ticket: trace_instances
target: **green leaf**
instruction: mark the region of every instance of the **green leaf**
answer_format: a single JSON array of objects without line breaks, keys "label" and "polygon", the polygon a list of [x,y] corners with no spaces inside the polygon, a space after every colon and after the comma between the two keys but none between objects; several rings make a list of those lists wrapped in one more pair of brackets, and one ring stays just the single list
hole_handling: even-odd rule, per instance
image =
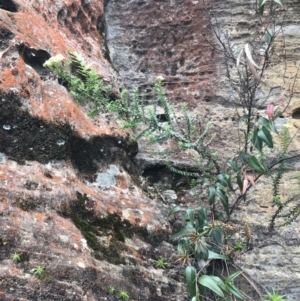
[{"label": "green leaf", "polygon": [[246,114],[242,116],[241,116],[238,121],[239,122],[241,122],[248,119],[249,117],[250,116]]},{"label": "green leaf", "polygon": [[272,137],[268,129],[264,126],[262,126],[262,128],[258,131],[257,136],[263,141],[271,148],[273,148],[273,142]]},{"label": "green leaf", "polygon": [[224,260],[228,259],[228,257],[224,255],[219,254],[215,252],[209,250],[208,253],[208,258],[209,260],[216,259],[220,259]]},{"label": "green leaf", "polygon": [[214,240],[214,245],[218,246],[222,246],[223,242],[223,233],[222,229],[218,226],[214,228],[213,229],[210,234],[209,236]]},{"label": "green leaf", "polygon": [[222,291],[219,287],[215,280],[208,275],[202,275],[198,280],[199,284],[200,284],[208,288],[214,292],[218,295],[222,297],[224,297],[224,293]]},{"label": "green leaf", "polygon": [[265,36],[266,43],[269,45],[270,44],[272,40],[272,36],[267,29]]},{"label": "green leaf", "polygon": [[201,207],[198,209],[197,216],[198,226],[199,230],[201,229],[202,232],[203,227],[207,225],[207,212],[205,208]]},{"label": "green leaf", "polygon": [[280,5],[282,5],[281,1],[279,0],[275,0],[273,1]]},{"label": "green leaf", "polygon": [[194,222],[194,210],[192,209],[188,209],[187,208],[186,213],[184,218],[186,222],[189,222],[193,224]]},{"label": "green leaf", "polygon": [[230,213],[229,215],[228,197],[227,196],[222,190],[218,189],[217,188],[216,193],[217,195],[220,199],[222,203],[226,213],[229,218]]},{"label": "green leaf", "polygon": [[260,15],[263,15],[265,5],[261,5],[259,8]]},{"label": "green leaf", "polygon": [[186,279],[187,283],[191,297],[197,296],[196,295],[196,288],[197,284],[196,283],[197,273],[195,268],[191,266],[187,266],[186,271],[185,269]]},{"label": "green leaf", "polygon": [[239,156],[247,163],[248,163],[248,161],[250,158],[251,157],[247,154],[243,152],[242,153],[241,151]]},{"label": "green leaf", "polygon": [[244,296],[241,293],[234,285],[228,283],[227,282],[226,287],[229,293],[233,294],[233,295],[242,300],[245,300]]},{"label": "green leaf", "polygon": [[230,167],[236,172],[240,171],[239,170],[239,169],[235,163],[236,162],[234,162],[231,160],[227,161],[226,164]]},{"label": "green leaf", "polygon": [[210,180],[208,178],[204,178],[201,182],[201,185],[208,184],[210,183]]},{"label": "green leaf", "polygon": [[255,126],[254,129],[252,138],[252,142],[255,147],[261,152],[262,151],[263,143],[262,139],[258,136],[259,128]]},{"label": "green leaf", "polygon": [[225,283],[228,283],[232,281],[241,274],[244,272],[242,271],[238,271],[230,275],[226,278]]},{"label": "green leaf", "polygon": [[181,206],[177,206],[175,207],[169,212],[168,217],[169,217],[182,210],[182,207]]},{"label": "green leaf", "polygon": [[194,232],[195,233],[196,231],[194,227],[189,223],[188,223],[184,229],[174,234],[169,238],[173,239],[177,239],[182,236],[186,236]]},{"label": "green leaf", "polygon": [[259,5],[260,7],[265,4],[267,0],[260,0]]},{"label": "green leaf", "polygon": [[278,134],[278,132],[276,128],[273,120],[270,120],[263,117],[260,117],[258,121],[258,123],[264,126],[268,129]]},{"label": "green leaf", "polygon": [[214,187],[209,187],[208,190],[209,204],[212,205],[214,203],[215,199],[216,191]]},{"label": "green leaf", "polygon": [[243,188],[243,183],[241,175],[241,173],[238,173],[237,178],[237,183],[240,189],[241,192]]},{"label": "green leaf", "polygon": [[202,301],[202,297],[201,300],[199,296],[194,296],[191,301]]},{"label": "green leaf", "polygon": [[227,187],[228,185],[228,179],[225,174],[221,173],[222,174],[218,174],[216,178],[217,178],[217,181],[223,185],[221,186]]},{"label": "green leaf", "polygon": [[225,283],[224,284],[223,280],[216,276],[210,275],[211,278],[216,282],[219,287],[225,291],[227,291]]},{"label": "green leaf", "polygon": [[267,171],[263,165],[255,156],[251,156],[251,157],[248,162],[249,166],[255,170],[256,171],[262,173],[266,173]]}]

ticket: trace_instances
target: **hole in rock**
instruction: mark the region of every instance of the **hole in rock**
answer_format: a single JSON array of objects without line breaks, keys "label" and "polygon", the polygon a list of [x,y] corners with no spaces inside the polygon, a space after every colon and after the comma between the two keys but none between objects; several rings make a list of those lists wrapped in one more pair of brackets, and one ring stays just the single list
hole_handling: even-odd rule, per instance
[{"label": "hole in rock", "polygon": [[18,10],[18,8],[17,4],[16,4],[11,0],[0,0],[0,9],[6,10],[12,12],[17,12]]},{"label": "hole in rock", "polygon": [[50,71],[46,69],[43,65],[51,56],[47,51],[43,50],[38,50],[25,46],[27,45],[21,44],[18,48],[19,52],[26,64],[30,66],[40,75],[41,79],[46,79],[48,75],[49,77]]},{"label": "hole in rock", "polygon": [[[15,34],[8,30],[9,29],[4,28],[0,28],[0,51],[1,51],[5,50],[8,46],[9,45],[9,41],[13,39],[15,35]],[[1,8],[1,4],[0,6]]]},{"label": "hole in rock", "polygon": [[159,122],[167,122],[167,119],[165,114],[157,114],[156,116]]},{"label": "hole in rock", "polygon": [[178,174],[171,172],[169,168],[163,165],[157,165],[153,166],[146,167],[142,175],[143,177],[147,179],[148,183],[151,185],[161,186],[169,189],[173,189],[176,191],[183,188],[184,187],[189,187],[190,178],[186,176]]},{"label": "hole in rock", "polygon": [[298,108],[295,110],[294,111],[292,114],[292,118],[295,119],[300,119],[300,108]]}]

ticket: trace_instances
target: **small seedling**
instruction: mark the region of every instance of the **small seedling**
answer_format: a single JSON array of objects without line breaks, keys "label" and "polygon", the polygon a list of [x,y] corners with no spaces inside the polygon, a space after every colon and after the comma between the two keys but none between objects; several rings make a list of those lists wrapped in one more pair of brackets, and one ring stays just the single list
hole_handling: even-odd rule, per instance
[{"label": "small seedling", "polygon": [[239,251],[243,250],[244,246],[242,242],[238,241],[235,243],[234,249],[237,251]]},{"label": "small seedling", "polygon": [[120,299],[124,301],[128,301],[129,299],[129,294],[124,290],[120,290],[119,293],[119,295],[118,295]]},{"label": "small seedling", "polygon": [[44,274],[45,270],[45,267],[39,265],[35,267],[33,271],[34,273],[34,275],[38,276],[36,277],[40,277]]},{"label": "small seedling", "polygon": [[263,301],[286,301],[288,300],[283,298],[285,297],[284,295],[280,295],[276,292],[275,292],[273,288],[272,292],[267,292],[267,296],[266,294],[265,298],[268,298]]},{"label": "small seedling", "polygon": [[15,262],[21,261],[20,254],[16,252],[12,255],[12,260]]},{"label": "small seedling", "polygon": [[113,286],[109,286],[108,290],[109,294],[114,294],[116,291],[115,287]]},{"label": "small seedling", "polygon": [[166,268],[168,264],[165,258],[161,257],[156,261],[155,267],[158,268],[162,268],[162,269]]}]

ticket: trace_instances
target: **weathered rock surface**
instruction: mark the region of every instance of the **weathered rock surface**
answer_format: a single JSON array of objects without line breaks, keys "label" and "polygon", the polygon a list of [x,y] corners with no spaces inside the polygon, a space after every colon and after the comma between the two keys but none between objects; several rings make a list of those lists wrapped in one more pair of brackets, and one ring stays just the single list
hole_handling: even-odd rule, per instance
[{"label": "weathered rock surface", "polygon": [[[170,269],[163,271],[153,268],[159,255],[170,259],[174,251],[173,246],[166,242],[171,229],[166,217],[170,208],[154,199],[150,199],[139,185],[139,175],[131,161],[138,151],[137,143],[131,139],[128,133],[122,130],[111,115],[102,115],[93,119],[88,118],[85,111],[74,102],[67,91],[42,65],[49,57],[60,53],[67,57],[67,50],[78,51],[106,82],[112,84],[117,94],[122,80],[103,56],[104,42],[98,31],[103,19],[103,1],[8,1],[0,1],[0,95],[0,267],[0,300],[117,300],[116,295],[108,295],[108,286],[113,285],[118,290],[123,289],[129,292],[131,300],[186,300],[186,289],[171,262]],[[33,274],[36,266],[45,267],[45,272],[40,278]],[[19,255],[19,259],[13,262],[12,257],[15,253]]]},{"label": "weathered rock surface", "polygon": [[[239,133],[238,114],[244,114],[240,106],[233,106],[238,96],[230,85],[226,73],[225,63],[220,53],[213,51],[209,44],[214,44],[216,40],[209,25],[210,20],[216,27],[218,32],[227,33],[232,49],[236,56],[247,42],[264,48],[265,34],[262,24],[265,19],[259,20],[255,14],[255,1],[242,2],[234,0],[222,1],[205,1],[208,9],[214,8],[208,20],[202,1],[125,1],[110,0],[106,6],[106,31],[107,43],[113,65],[117,68],[129,88],[137,86],[148,91],[158,75],[163,75],[169,99],[177,109],[182,101],[187,102],[195,115],[202,116],[203,123],[210,121],[214,124],[217,137],[214,147],[219,150],[220,158],[230,158],[235,152],[239,143]],[[300,294],[299,287],[300,279],[297,265],[299,260],[298,239],[300,232],[299,222],[294,222],[290,227],[278,228],[272,235],[268,230],[269,223],[274,211],[272,200],[272,186],[269,178],[260,179],[257,192],[250,196],[251,201],[237,211],[234,218],[237,223],[248,222],[254,234],[253,249],[243,254],[238,262],[257,282],[258,289],[274,289],[286,294],[288,300],[298,300]],[[285,1],[284,8],[280,9],[281,16],[278,16],[278,24],[284,18],[283,36],[278,35],[272,62],[264,76],[268,86],[260,86],[257,102],[257,114],[264,117],[266,105],[264,99],[269,95],[268,102],[276,102],[280,98],[290,105],[276,124],[281,130],[284,124],[290,125],[290,134],[295,137],[289,148],[289,154],[300,153],[299,128],[300,111],[298,63],[299,59],[299,20],[295,17],[300,7],[294,1]],[[165,145],[148,145],[141,140],[139,153],[136,158],[137,163],[144,168],[150,179],[155,178],[153,169],[161,169],[157,172],[168,178],[167,174],[163,172],[164,159],[149,155],[149,151],[163,150]],[[299,157],[288,163],[289,172],[286,177],[281,191],[286,199],[300,187],[296,185]],[[193,170],[193,154],[185,153],[179,158],[170,157],[167,159],[181,169]],[[194,198],[191,193],[182,191],[177,201],[185,204]],[[248,291],[255,301],[258,297],[250,285]],[[276,158],[277,152],[267,152],[268,159]],[[279,137],[274,137],[276,144],[280,145]],[[233,66],[229,66],[234,77]]]},{"label": "weathered rock surface", "polygon": [[[151,191],[143,191],[137,168],[132,162],[138,151],[137,143],[131,139],[129,134],[121,129],[110,114],[104,114],[93,119],[87,118],[85,110],[74,102],[67,91],[42,65],[49,57],[60,53],[67,57],[67,50],[76,51],[84,56],[90,66],[97,69],[104,81],[111,84],[117,96],[124,80],[130,89],[137,85],[142,89],[151,86],[158,75],[164,76],[169,97],[176,108],[184,100],[194,109],[194,114],[202,116],[203,123],[212,121],[218,134],[215,144],[223,157],[230,157],[237,147],[238,127],[233,100],[235,95],[226,78],[223,60],[210,46],[214,39],[202,1],[108,0],[104,19],[103,0],[68,0],[54,1],[0,0],[0,237],[0,300],[22,300],[117,300],[117,296],[108,294],[108,286],[127,290],[132,300],[189,300],[185,285],[174,259],[174,247],[167,242],[171,229],[167,219],[170,203],[188,204],[195,201],[196,195],[189,190],[173,191],[174,186],[180,187],[183,179],[173,177],[165,171],[163,162],[149,157],[145,144],[141,144],[137,160],[140,170],[150,168],[147,174],[167,190],[162,194],[165,204],[152,197]],[[271,203],[272,188],[268,179],[262,179],[249,203],[240,205],[232,219],[237,223],[248,222],[253,232],[252,249],[242,254],[236,261],[256,281],[268,289],[274,288],[287,295],[288,300],[298,300],[300,276],[297,267],[299,263],[299,223],[295,222],[287,228],[279,229],[271,236],[268,231],[269,219],[275,213]],[[271,101],[289,94],[282,93],[291,85],[297,66],[293,63],[299,56],[297,38],[299,25],[295,17],[299,8],[294,2],[288,0],[286,41],[288,62],[285,70],[279,58],[266,74],[266,79],[274,89]],[[248,40],[258,24],[254,23],[253,12],[254,2],[243,3],[232,0],[211,2],[222,27],[227,30],[237,50]],[[284,123],[291,124],[291,134],[295,134],[300,125],[298,84],[296,80],[293,102],[284,115]],[[298,161],[289,162],[289,168],[295,170],[287,174],[282,188],[287,198],[297,187]],[[192,168],[193,154],[187,153],[175,159],[177,166]],[[167,270],[154,269],[155,259],[162,256],[171,261]],[[299,133],[289,149],[293,152],[300,150]],[[33,275],[36,266],[45,266],[45,272],[40,278]],[[245,241],[243,230],[239,230],[237,237]],[[256,298],[253,288],[249,285],[248,294]],[[13,253],[19,254],[20,260],[13,262]],[[284,41],[279,41],[277,45],[280,53]],[[270,91],[263,87],[261,98]],[[258,112],[264,114],[263,105]]]}]

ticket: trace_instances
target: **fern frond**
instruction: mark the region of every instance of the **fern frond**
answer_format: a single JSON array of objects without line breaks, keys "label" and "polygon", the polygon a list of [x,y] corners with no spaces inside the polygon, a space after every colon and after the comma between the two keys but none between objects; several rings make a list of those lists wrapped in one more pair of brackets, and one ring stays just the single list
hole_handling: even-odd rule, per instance
[{"label": "fern frond", "polygon": [[169,170],[173,172],[174,173],[185,176],[190,177],[199,177],[199,173],[194,172],[190,172],[178,169],[173,166],[168,163],[170,162],[166,162],[166,164]]}]

